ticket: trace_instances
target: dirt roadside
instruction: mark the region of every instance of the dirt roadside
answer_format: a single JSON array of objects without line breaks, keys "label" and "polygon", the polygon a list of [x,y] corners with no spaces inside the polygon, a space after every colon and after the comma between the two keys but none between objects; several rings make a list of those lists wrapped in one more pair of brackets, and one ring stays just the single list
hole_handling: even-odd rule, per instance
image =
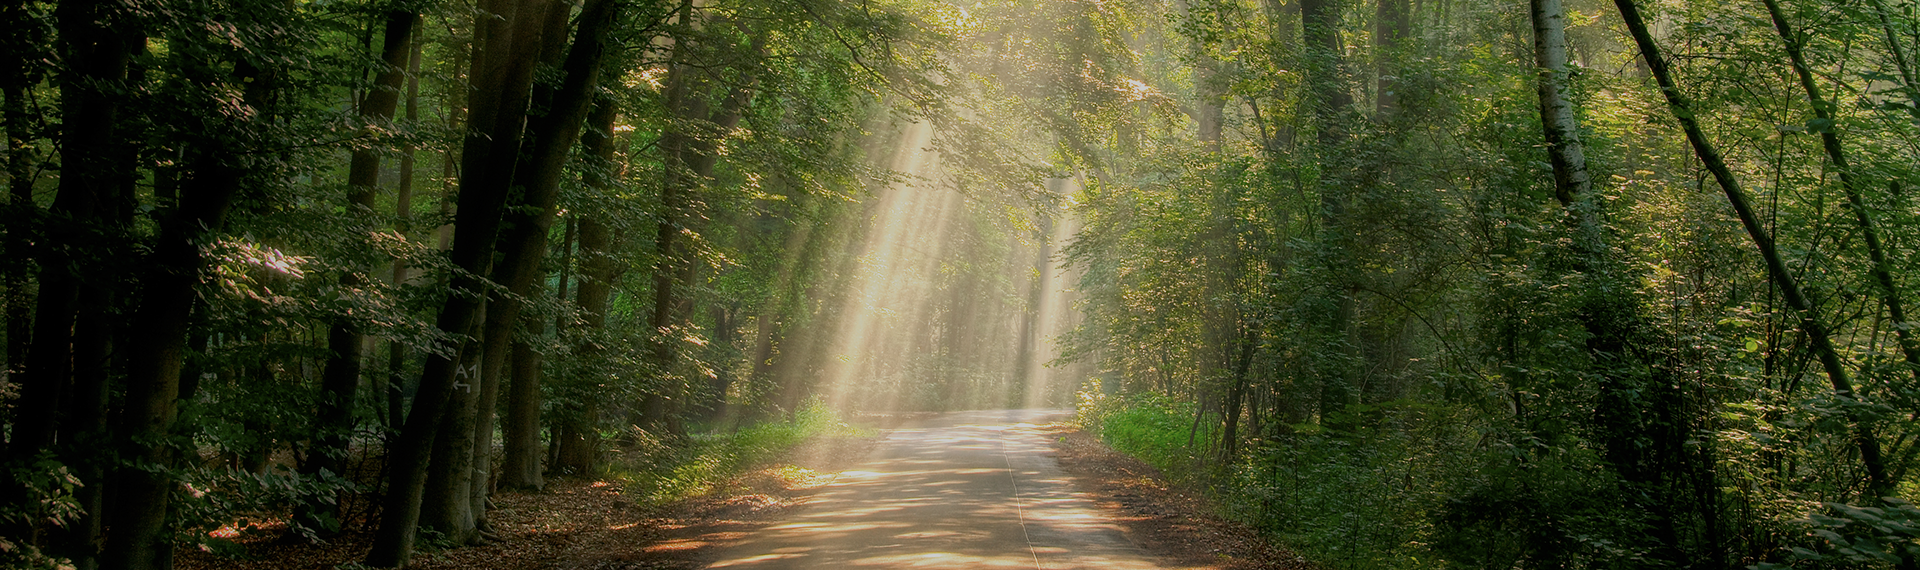
[{"label": "dirt roadside", "polygon": [[1063,470],[1075,479],[1076,486],[1119,523],[1130,540],[1171,568],[1235,570],[1316,570],[1314,566],[1293,553],[1266,543],[1248,526],[1216,516],[1206,500],[1196,492],[1170,484],[1158,470],[1134,458],[1113,450],[1098,438],[1069,425],[1057,424],[1046,427],[1054,439],[1054,449]]}]

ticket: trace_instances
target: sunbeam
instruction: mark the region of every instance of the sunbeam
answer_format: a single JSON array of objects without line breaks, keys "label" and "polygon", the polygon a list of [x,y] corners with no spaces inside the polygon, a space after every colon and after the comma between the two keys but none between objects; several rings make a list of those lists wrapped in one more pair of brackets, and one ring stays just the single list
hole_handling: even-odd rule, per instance
[{"label": "sunbeam", "polygon": [[[1065,207],[1048,207],[1036,220],[1010,219],[995,203],[962,195],[934,145],[934,126],[924,122],[907,122],[898,127],[887,161],[893,179],[876,189],[863,208],[849,250],[856,253],[843,280],[834,326],[814,334],[827,334],[819,394],[833,408],[860,411],[941,410],[999,407],[1042,407],[1062,404],[1074,382],[1052,380],[1046,365],[1060,354],[1050,340],[1064,331],[1068,292],[1055,252],[1075,227]],[[1065,196],[1077,189],[1071,177],[1048,180],[1041,196]]]}]

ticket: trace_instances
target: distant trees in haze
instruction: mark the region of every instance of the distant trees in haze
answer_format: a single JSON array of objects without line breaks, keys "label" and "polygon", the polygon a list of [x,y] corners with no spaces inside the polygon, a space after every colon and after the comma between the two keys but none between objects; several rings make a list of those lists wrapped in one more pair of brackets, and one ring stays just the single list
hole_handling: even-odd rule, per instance
[{"label": "distant trees in haze", "polygon": [[478,2],[68,1],[0,5],[7,192],[0,244],[6,365],[0,559],[9,565],[163,569],[176,549],[249,512],[289,515],[296,533],[322,541],[352,520],[380,525],[369,566],[404,566],[423,527],[460,544],[487,539],[487,497],[498,487],[540,489],[553,476],[597,473],[614,447],[780,417],[822,396],[848,406],[944,409],[1074,401],[1109,441],[1207,485],[1225,508],[1329,567],[1912,567],[1920,372],[1907,277],[1916,260],[1914,6],[1891,2],[1546,0],[1501,3],[1318,0],[884,1],[489,0]]}]

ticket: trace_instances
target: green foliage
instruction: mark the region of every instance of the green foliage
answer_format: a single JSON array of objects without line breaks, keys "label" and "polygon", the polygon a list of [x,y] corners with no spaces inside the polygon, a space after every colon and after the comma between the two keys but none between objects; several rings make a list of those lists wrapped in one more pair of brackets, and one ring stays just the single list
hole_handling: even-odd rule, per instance
[{"label": "green foliage", "polygon": [[[1912,56],[1913,5],[1782,0],[1832,118],[1816,117],[1760,4],[1699,0],[1649,2],[1697,115],[1747,186],[1859,383],[1853,396],[1828,390],[1789,314],[1622,38],[1608,2],[1568,1],[1572,94],[1596,190],[1588,201],[1604,247],[1590,250],[1556,194],[1541,132],[1526,8],[1522,3],[1407,2],[1409,34],[1388,46],[1390,1],[1337,3],[1337,65],[1305,57],[1300,3],[1247,0],[1164,2],[713,2],[631,5],[600,87],[619,108],[612,160],[571,162],[560,201],[564,223],[598,220],[615,236],[592,260],[613,265],[607,313],[592,327],[576,305],[587,254],[557,246],[519,336],[544,357],[544,418],[556,426],[594,409],[597,432],[640,415],[645,426],[616,433],[631,488],[650,505],[709,492],[812,438],[853,434],[809,395],[843,389],[837,407],[933,410],[1004,405],[1019,386],[1020,342],[1059,343],[1056,377],[1096,378],[1080,396],[1081,421],[1113,446],[1212,492],[1222,509],[1332,568],[1602,568],[1792,564],[1804,568],[1913,564],[1915,510],[1901,498],[1866,497],[1854,427],[1875,429],[1897,478],[1920,462],[1920,383],[1902,345],[1856,219],[1871,217],[1901,300],[1920,259]],[[456,354],[473,331],[439,331],[434,315],[458,291],[434,228],[454,222],[474,14],[449,3],[169,0],[150,5],[102,4],[101,22],[142,36],[125,79],[89,84],[54,2],[8,5],[5,70],[8,179],[29,195],[8,211],[6,267],[72,271],[111,322],[137,313],[162,226],[231,173],[241,194],[224,226],[203,228],[201,281],[185,339],[182,405],[169,437],[178,465],[145,465],[184,485],[169,531],[219,550],[203,529],[361,490],[341,474],[293,475],[276,458],[311,461],[320,388],[333,324],[350,322],[400,356],[392,373],[372,364],[350,436],[355,449],[379,454],[389,405],[403,409],[425,354]],[[75,521],[87,466],[113,468],[111,438],[60,427],[62,449],[10,469],[25,503],[0,506],[0,521],[47,529]],[[394,9],[424,11],[415,117],[364,125],[356,112],[374,85],[378,23]],[[78,88],[100,87],[114,113],[109,158],[60,154],[82,134]],[[1062,276],[1073,330],[1049,340],[1031,330],[1043,271]],[[126,348],[148,339],[117,324],[100,336],[109,406],[126,406]],[[360,149],[386,160],[373,210],[347,204],[346,163]],[[78,161],[113,162],[109,196],[56,197]],[[883,208],[942,211],[938,232],[888,237]],[[58,565],[29,543],[0,540],[0,565]],[[417,160],[403,217],[393,174],[402,149]],[[1851,159],[1847,189],[1821,135],[1832,135]],[[875,288],[914,299],[911,312],[876,301]],[[7,297],[41,291],[22,270]],[[881,259],[892,246],[917,251],[914,263]],[[387,282],[392,261],[411,269],[407,283]],[[671,235],[686,247],[660,251],[653,240]]]},{"label": "green foliage", "polygon": [[626,494],[641,505],[658,506],[719,491],[746,473],[778,465],[790,460],[789,453],[808,441],[825,438],[872,437],[869,432],[847,424],[819,399],[807,401],[790,419],[756,423],[729,433],[696,436],[682,445],[665,445],[652,434],[637,430],[626,436],[635,443],[627,454],[617,459],[616,476],[625,482]]},{"label": "green foliage", "polygon": [[1151,394],[1109,399],[1090,397],[1091,391],[1082,391],[1083,407],[1078,410],[1078,422],[1117,450],[1139,458],[1168,474],[1177,477],[1192,477],[1195,463],[1203,456],[1193,443],[1209,441],[1211,434],[1196,434],[1189,438],[1188,428],[1191,424],[1195,405],[1159,395]]},{"label": "green foliage", "polygon": [[[176,498],[178,515],[177,538],[182,544],[205,544],[216,551],[235,549],[230,541],[208,535],[210,530],[230,524],[239,529],[246,529],[249,519],[267,520],[277,518],[303,502],[335,503],[342,495],[366,492],[364,487],[338,474],[325,471],[310,476],[282,469],[269,469],[256,473],[226,468],[190,468],[175,476],[184,482],[185,494]],[[307,541],[316,542],[341,530],[340,521],[323,514],[318,521],[323,528],[311,528],[290,519],[290,531]]]},{"label": "green foliage", "polygon": [[[1426,568],[1439,559],[1479,560],[1445,548],[1452,535],[1493,538],[1499,535],[1479,534],[1465,521],[1446,521],[1446,512],[1495,513],[1448,502],[1450,486],[1478,475],[1464,463],[1463,434],[1453,424],[1457,411],[1410,405],[1389,406],[1385,411],[1391,422],[1418,426],[1409,433],[1375,429],[1361,434],[1335,434],[1301,425],[1295,434],[1260,439],[1256,448],[1231,463],[1221,464],[1207,448],[1218,437],[1207,424],[1194,432],[1194,404],[1162,396],[1100,397],[1096,387],[1083,393],[1078,422],[1117,450],[1140,458],[1174,479],[1204,487],[1221,514],[1262,530],[1310,559],[1336,568]],[[1529,527],[1517,523],[1508,530],[1555,527]]]},{"label": "green foliage", "polygon": [[[75,498],[75,491],[84,483],[64,465],[54,459],[50,453],[44,453],[30,463],[9,465],[5,477],[13,488],[5,490],[8,496],[19,497],[24,500],[0,505],[0,523],[12,528],[63,527],[79,521],[85,512]],[[70,570],[74,567],[69,560],[47,554],[25,537],[0,535],[0,567],[38,570]]]},{"label": "green foliage", "polygon": [[1887,498],[1882,506],[1858,506],[1839,503],[1823,503],[1826,513],[1810,513],[1808,517],[1794,522],[1825,542],[1818,548],[1791,547],[1794,559],[1863,568],[1874,567],[1909,567],[1920,559],[1920,511],[1910,502],[1897,498]]}]

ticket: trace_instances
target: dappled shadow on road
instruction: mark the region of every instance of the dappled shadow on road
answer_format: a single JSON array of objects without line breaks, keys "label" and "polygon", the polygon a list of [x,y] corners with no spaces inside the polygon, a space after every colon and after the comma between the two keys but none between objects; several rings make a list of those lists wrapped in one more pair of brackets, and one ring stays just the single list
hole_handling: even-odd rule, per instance
[{"label": "dappled shadow on road", "polygon": [[844,472],[787,521],[749,533],[723,552],[711,568],[774,569],[797,568],[1086,568],[1157,569],[1099,510],[1074,490],[1051,456],[1050,442],[1035,426],[1059,418],[1064,413],[1024,410],[948,414],[908,424],[894,431],[864,464]]}]

